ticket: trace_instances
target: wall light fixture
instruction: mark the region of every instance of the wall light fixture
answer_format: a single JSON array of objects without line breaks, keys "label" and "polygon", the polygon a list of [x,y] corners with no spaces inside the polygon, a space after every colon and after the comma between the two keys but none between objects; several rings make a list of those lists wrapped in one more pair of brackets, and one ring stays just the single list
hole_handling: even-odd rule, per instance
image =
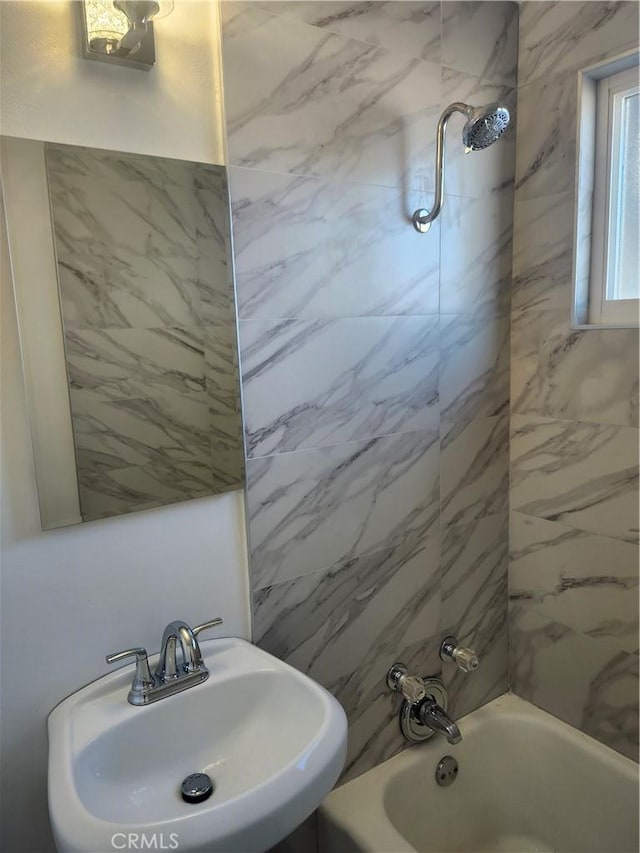
[{"label": "wall light fixture", "polygon": [[83,0],[80,4],[82,17],[83,58],[148,70],[155,64],[155,46],[152,22],[170,14],[174,6],[173,0],[98,0]]}]

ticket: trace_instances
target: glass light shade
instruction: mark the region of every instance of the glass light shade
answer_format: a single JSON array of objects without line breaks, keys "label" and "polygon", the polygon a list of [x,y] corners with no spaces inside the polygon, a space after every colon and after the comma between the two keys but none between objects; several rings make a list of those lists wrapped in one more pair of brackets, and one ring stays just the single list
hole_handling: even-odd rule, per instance
[{"label": "glass light shade", "polygon": [[130,23],[126,15],[115,8],[111,0],[85,0],[85,13],[87,28],[87,35],[89,44],[101,41],[113,42],[115,46],[130,28]]},{"label": "glass light shade", "polygon": [[155,63],[155,46],[153,26],[154,19],[166,17],[174,10],[174,0],[84,0],[77,4],[81,11],[83,32],[82,47],[84,58],[134,67],[143,70],[149,70]]}]

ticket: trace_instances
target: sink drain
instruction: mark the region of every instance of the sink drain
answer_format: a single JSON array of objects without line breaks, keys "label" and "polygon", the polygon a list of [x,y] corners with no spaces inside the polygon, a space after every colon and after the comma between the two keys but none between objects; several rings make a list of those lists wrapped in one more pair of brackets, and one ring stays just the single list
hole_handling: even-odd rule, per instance
[{"label": "sink drain", "polygon": [[212,780],[207,774],[201,773],[195,773],[186,777],[181,785],[181,793],[183,800],[189,803],[199,803],[204,801],[209,798],[213,791],[214,787]]},{"label": "sink drain", "polygon": [[457,760],[453,756],[447,755],[441,759],[437,766],[435,774],[436,781],[439,786],[449,786],[454,782],[458,775],[459,767]]}]

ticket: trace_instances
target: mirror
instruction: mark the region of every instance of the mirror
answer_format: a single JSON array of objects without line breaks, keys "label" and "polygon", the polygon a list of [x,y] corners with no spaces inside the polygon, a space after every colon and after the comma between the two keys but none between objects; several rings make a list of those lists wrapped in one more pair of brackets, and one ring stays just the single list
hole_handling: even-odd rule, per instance
[{"label": "mirror", "polygon": [[3,191],[43,529],[103,518],[241,488],[244,475],[229,199],[225,167],[5,137],[2,141]]}]

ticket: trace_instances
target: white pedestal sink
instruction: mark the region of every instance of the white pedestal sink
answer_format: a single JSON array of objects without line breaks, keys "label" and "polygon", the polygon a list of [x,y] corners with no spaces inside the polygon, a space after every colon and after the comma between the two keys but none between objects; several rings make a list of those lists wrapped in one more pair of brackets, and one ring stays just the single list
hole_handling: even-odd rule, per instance
[{"label": "white pedestal sink", "polygon": [[[224,639],[201,642],[202,656],[211,674],[206,682],[142,708],[126,702],[133,669],[130,665],[92,683],[59,704],[49,715],[49,758],[48,789],[50,816],[59,853],[95,853],[121,849],[175,849],[183,853],[262,853],[287,835],[315,809],[337,781],[345,761],[347,724],[343,708],[326,690],[293,668],[242,639]],[[212,796],[200,804],[190,804],[182,800],[179,787],[186,776],[199,772],[207,773],[215,784]]]}]

